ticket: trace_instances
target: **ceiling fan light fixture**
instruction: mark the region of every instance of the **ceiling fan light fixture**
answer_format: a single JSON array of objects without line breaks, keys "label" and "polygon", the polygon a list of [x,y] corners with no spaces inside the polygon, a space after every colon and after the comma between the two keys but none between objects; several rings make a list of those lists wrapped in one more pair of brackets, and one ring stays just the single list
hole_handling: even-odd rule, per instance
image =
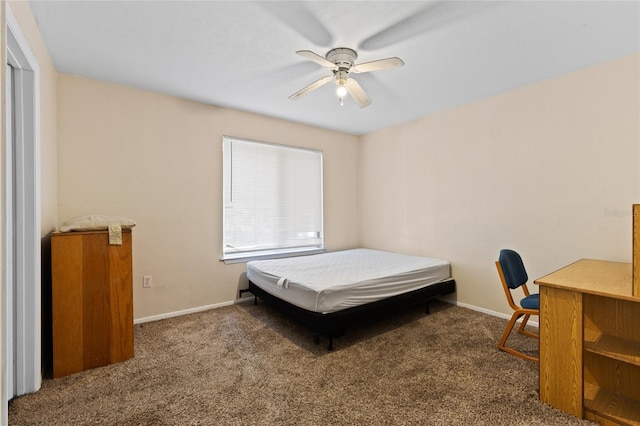
[{"label": "ceiling fan light fixture", "polygon": [[347,93],[347,89],[342,85],[339,85],[336,91],[336,93],[340,101],[340,106],[344,106],[344,97],[345,97]]},{"label": "ceiling fan light fixture", "polygon": [[348,92],[345,86],[347,81],[347,72],[342,70],[335,72],[335,81],[337,86],[336,93],[340,101],[340,105],[344,107],[344,98]]}]

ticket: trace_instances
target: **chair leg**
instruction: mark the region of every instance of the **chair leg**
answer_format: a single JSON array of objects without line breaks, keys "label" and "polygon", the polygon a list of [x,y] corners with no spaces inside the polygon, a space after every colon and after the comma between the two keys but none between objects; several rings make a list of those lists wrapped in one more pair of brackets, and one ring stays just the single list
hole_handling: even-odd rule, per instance
[{"label": "chair leg", "polygon": [[[503,351],[511,354],[518,357],[532,361],[537,362],[540,360],[536,357],[531,356],[506,346],[506,342],[516,322],[520,317],[524,315],[528,317],[528,315],[516,311],[512,316],[498,344],[498,348]],[[526,323],[527,318],[522,323]]]},{"label": "chair leg", "polygon": [[498,348],[504,350],[506,342],[517,320],[521,315],[516,312],[515,312],[512,316],[507,326],[504,331],[502,336],[498,344]]},{"label": "chair leg", "polygon": [[535,338],[539,338],[539,335],[535,333],[528,331],[525,329],[527,322],[530,318],[530,314],[525,314],[522,322],[517,331],[520,333],[529,337]]}]

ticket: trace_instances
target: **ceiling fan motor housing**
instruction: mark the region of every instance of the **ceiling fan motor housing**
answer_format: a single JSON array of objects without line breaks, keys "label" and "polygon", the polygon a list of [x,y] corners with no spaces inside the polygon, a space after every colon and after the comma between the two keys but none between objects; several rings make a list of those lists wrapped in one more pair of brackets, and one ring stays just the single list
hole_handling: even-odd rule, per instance
[{"label": "ceiling fan motor housing", "polygon": [[326,59],[334,63],[338,67],[339,71],[345,70],[349,70],[354,64],[357,57],[357,53],[353,49],[347,48],[341,47],[343,48],[335,48],[329,51],[326,56]]}]

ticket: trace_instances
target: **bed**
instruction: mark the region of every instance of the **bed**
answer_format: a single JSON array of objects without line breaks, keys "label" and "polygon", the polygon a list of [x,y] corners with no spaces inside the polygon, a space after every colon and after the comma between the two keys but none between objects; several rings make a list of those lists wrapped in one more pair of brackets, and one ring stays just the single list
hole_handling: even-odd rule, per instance
[{"label": "bed", "polygon": [[311,329],[313,333],[315,344],[319,343],[320,336],[327,336],[329,340],[328,349],[333,351],[333,339],[340,336],[348,326],[358,320],[376,317],[416,304],[425,303],[427,313],[429,299],[455,292],[455,281],[451,278],[450,262],[443,260],[361,248],[300,257],[252,261],[247,263],[248,290],[255,296],[255,304],[259,298],[273,305]]}]

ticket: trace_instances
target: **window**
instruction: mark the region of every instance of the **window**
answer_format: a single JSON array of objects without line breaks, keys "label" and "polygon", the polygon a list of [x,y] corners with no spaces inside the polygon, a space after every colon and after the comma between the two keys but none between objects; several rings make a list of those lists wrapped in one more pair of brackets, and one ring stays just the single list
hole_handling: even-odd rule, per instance
[{"label": "window", "polygon": [[239,139],[225,136],[223,140],[223,260],[245,260],[251,258],[276,257],[296,253],[319,252],[323,250],[322,195],[322,151],[313,150]]}]

